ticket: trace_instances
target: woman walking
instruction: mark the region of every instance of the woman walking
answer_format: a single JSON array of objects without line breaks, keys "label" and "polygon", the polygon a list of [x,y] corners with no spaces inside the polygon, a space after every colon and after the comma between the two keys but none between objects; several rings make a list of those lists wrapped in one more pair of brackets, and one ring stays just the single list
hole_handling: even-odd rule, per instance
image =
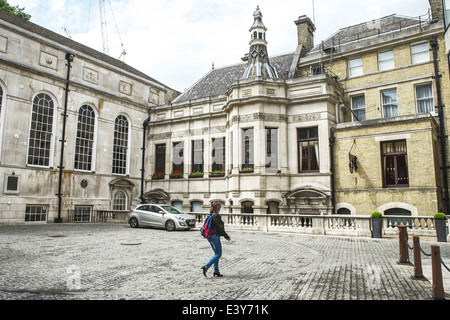
[{"label": "woman walking", "polygon": [[225,232],[224,224],[219,214],[221,208],[221,204],[217,201],[213,201],[211,205],[210,216],[216,213],[212,218],[211,223],[214,230],[215,228],[215,232],[208,240],[215,254],[207,264],[201,268],[205,277],[208,270],[214,264],[214,277],[220,277],[224,276],[219,272],[219,260],[222,255],[222,247],[220,239],[221,235],[222,236],[229,241],[231,240],[230,236]]}]

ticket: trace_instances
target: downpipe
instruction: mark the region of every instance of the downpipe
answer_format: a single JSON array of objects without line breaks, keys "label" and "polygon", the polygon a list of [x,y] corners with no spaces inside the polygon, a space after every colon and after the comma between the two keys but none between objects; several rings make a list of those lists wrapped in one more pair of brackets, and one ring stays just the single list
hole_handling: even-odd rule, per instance
[{"label": "downpipe", "polygon": [[433,38],[430,42],[433,54],[434,74],[434,78],[436,86],[436,92],[438,101],[437,105],[439,121],[440,133],[439,140],[440,138],[440,144],[442,163],[442,167],[441,167],[443,175],[444,191],[444,210],[445,214],[448,214],[449,207],[449,188],[448,175],[447,154],[447,137],[445,129],[444,108],[442,101],[442,94],[440,80],[441,75],[439,74],[438,61],[438,44],[436,38]]},{"label": "downpipe", "polygon": [[57,193],[58,199],[58,217],[54,219],[54,223],[62,223],[62,219],[61,215],[62,209],[62,197],[63,199],[62,190],[62,183],[64,155],[65,145],[66,140],[65,139],[66,132],[67,114],[68,100],[70,89],[69,91],[70,79],[70,74],[72,66],[71,64],[74,59],[74,55],[70,53],[66,53],[67,67],[67,74],[65,91],[65,99],[63,119],[62,136],[60,142],[61,142],[60,159],[59,172],[58,195]]},{"label": "downpipe", "polygon": [[141,173],[141,187],[140,196],[141,204],[145,203],[144,195],[144,191],[145,163],[146,140],[146,134],[147,130],[146,130],[150,121],[150,117],[144,121],[143,126],[143,137],[142,154]]}]

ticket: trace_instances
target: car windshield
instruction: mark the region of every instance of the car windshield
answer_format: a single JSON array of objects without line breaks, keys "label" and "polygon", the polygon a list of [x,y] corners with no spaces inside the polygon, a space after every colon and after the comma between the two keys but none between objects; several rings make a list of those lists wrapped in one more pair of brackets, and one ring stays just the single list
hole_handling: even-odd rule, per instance
[{"label": "car windshield", "polygon": [[162,208],[168,212],[174,214],[182,214],[182,212],[175,208],[167,205],[168,206],[161,206],[161,208]]}]

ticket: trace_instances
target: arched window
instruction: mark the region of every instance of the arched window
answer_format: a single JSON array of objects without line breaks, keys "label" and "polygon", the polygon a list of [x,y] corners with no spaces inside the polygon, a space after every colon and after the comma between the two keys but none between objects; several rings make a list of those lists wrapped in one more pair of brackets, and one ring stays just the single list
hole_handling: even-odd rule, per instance
[{"label": "arched window", "polygon": [[113,156],[113,174],[127,175],[128,150],[129,123],[127,119],[124,115],[119,115],[115,121],[114,135]]},{"label": "arched window", "polygon": [[[1,86],[0,87],[0,157],[1,155],[2,144],[3,138],[2,140],[3,134],[3,118],[2,113],[3,95],[3,90]],[[0,159],[1,161],[1,157]]]},{"label": "arched window", "polygon": [[93,108],[87,105],[83,105],[79,110],[78,115],[77,133],[75,155],[75,161],[74,168],[77,170],[90,171],[92,170],[93,154],[94,139],[95,129],[95,118],[96,116]]},{"label": "arched window", "polygon": [[115,193],[113,201],[113,210],[117,210],[122,211],[127,210],[127,205],[128,199],[126,193],[123,191],[119,191]]},{"label": "arched window", "polygon": [[254,203],[250,201],[245,201],[240,205],[242,205],[241,209],[242,219],[241,223],[245,225],[254,225],[254,218],[252,215],[254,212],[253,205]]},{"label": "arched window", "polygon": [[181,211],[182,211],[182,207],[183,203],[182,201],[173,201],[172,204],[173,207]]},{"label": "arched window", "polygon": [[202,202],[198,201],[194,201],[192,202],[191,203],[191,212],[201,212],[203,211],[202,204],[203,206]]},{"label": "arched window", "polygon": [[37,166],[49,167],[51,163],[51,156],[53,132],[54,103],[50,96],[46,94],[40,94],[35,97],[33,102],[30,132],[27,164]]},{"label": "arched window", "polygon": [[[384,215],[387,216],[411,216],[411,211],[401,208],[392,208],[385,211],[384,210]],[[412,220],[408,219],[396,218],[398,219],[390,218],[392,219],[388,219],[388,227],[395,228],[399,225],[408,225],[411,229],[412,225]]]},{"label": "arched window", "polygon": [[267,204],[268,208],[267,209],[267,214],[278,214],[279,212],[279,203],[275,201],[271,201],[267,202]]},{"label": "arched window", "polygon": [[253,206],[253,202],[249,201],[246,201],[242,202],[241,214],[242,213],[254,213]]},{"label": "arched window", "polygon": [[346,215],[350,215],[351,213],[351,211],[347,208],[340,208],[339,210],[338,208],[337,214],[344,215],[344,214]]}]

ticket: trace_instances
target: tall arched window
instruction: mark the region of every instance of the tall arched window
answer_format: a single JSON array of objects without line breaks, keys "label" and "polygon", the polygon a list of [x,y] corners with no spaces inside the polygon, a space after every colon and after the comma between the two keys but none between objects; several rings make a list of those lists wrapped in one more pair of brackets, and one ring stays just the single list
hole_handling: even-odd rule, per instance
[{"label": "tall arched window", "polygon": [[75,155],[75,162],[74,167],[76,170],[91,171],[92,169],[93,156],[93,152],[95,129],[95,118],[96,116],[93,108],[87,105],[83,105],[79,110],[78,115],[77,133]]},{"label": "tall arched window", "polygon": [[122,211],[127,210],[127,198],[128,200],[126,193],[123,191],[119,191],[115,193],[113,201],[113,210],[115,210]]},{"label": "tall arched window", "polygon": [[4,118],[2,112],[6,111],[2,109],[2,107],[4,100],[3,98],[4,94],[3,89],[0,85],[0,162],[1,160],[1,153],[3,140],[3,136]]},{"label": "tall arched window", "polygon": [[51,163],[51,156],[53,132],[54,102],[48,94],[40,94],[35,97],[33,102],[31,123],[29,140],[28,157],[27,164],[29,165],[49,167]]},{"label": "tall arched window", "polygon": [[113,156],[113,174],[127,175],[128,150],[128,146],[129,126],[127,118],[123,115],[119,115],[115,121],[114,135]]}]

